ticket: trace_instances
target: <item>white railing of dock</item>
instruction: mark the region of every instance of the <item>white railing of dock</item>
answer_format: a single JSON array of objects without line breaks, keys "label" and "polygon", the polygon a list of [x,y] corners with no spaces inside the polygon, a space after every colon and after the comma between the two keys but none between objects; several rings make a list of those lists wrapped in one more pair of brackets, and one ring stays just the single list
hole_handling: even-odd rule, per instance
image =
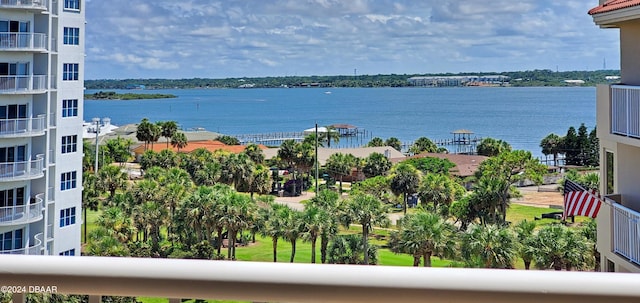
[{"label": "white railing of dock", "polygon": [[640,86],[612,85],[611,88],[611,133],[636,138],[640,138]]},{"label": "white railing of dock", "polygon": [[640,265],[640,213],[625,207],[618,203],[612,202],[613,210],[613,224],[614,228],[613,237],[613,246],[614,252],[628,259],[635,264]]},{"label": "white railing of dock", "polygon": [[[607,302],[638,302],[640,298],[640,275],[632,274],[607,273],[443,268],[427,268],[345,265],[271,263],[253,262],[138,258],[41,256],[7,256],[0,259],[3,285],[34,285],[54,287],[57,294],[88,294],[90,302],[99,302],[102,295],[257,301],[264,302],[475,302],[480,303],[527,302],[580,302],[584,303]],[[19,302],[23,295],[17,294],[13,302]],[[178,298],[169,302],[181,302]]]}]

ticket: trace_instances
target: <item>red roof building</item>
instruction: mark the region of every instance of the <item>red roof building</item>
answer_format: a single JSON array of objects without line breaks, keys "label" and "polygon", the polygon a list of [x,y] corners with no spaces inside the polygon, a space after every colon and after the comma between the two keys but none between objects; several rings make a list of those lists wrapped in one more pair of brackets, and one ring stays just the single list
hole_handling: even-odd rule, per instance
[{"label": "red roof building", "polygon": [[[169,145],[169,149],[175,152],[190,153],[199,148],[203,148],[211,152],[221,150],[236,154],[240,153],[244,151],[246,146],[242,145],[227,145],[219,141],[215,140],[208,140],[204,141],[196,141],[188,142],[187,146],[178,150],[179,149],[172,147],[174,146]],[[158,152],[167,149],[166,143],[156,143],[152,147],[148,146],[147,150],[152,150]],[[133,152],[137,155],[143,154],[145,150],[143,144],[133,149]],[[267,147],[263,145],[257,145],[263,150],[267,149]]]},{"label": "red roof building", "polygon": [[622,9],[636,6],[640,6],[640,0],[609,0],[601,5],[592,9],[587,13],[590,15],[594,15],[603,13],[610,12]]}]

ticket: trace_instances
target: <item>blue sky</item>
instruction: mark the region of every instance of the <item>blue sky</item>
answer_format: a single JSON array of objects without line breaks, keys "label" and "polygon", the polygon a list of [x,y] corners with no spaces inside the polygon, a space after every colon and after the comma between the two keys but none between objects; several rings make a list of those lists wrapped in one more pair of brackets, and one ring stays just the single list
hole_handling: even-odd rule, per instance
[{"label": "blue sky", "polygon": [[614,29],[599,29],[586,12],[599,3],[595,0],[369,0],[232,0],[222,1],[200,0],[86,0],[86,79],[156,78],[211,78],[310,75],[352,75],[356,69],[357,74],[409,74],[453,72],[481,72],[542,69],[561,70],[594,70],[602,68],[604,59],[608,69],[619,69],[619,52],[618,31]]}]

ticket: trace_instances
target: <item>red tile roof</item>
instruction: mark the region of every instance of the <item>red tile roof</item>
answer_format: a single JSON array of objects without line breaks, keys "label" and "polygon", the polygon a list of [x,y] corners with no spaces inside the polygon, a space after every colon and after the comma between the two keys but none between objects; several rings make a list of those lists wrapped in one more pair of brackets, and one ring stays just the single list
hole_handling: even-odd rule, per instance
[{"label": "red tile roof", "polygon": [[609,0],[603,4],[590,10],[587,14],[592,15],[608,12],[640,5],[640,0]]},{"label": "red tile roof", "polygon": [[[238,153],[243,152],[246,146],[242,145],[227,145],[219,141],[215,140],[208,140],[204,141],[196,141],[188,142],[187,146],[179,150],[170,145],[169,144],[169,149],[175,152],[189,153],[199,148],[203,148],[213,152],[217,150],[222,150],[237,154]],[[155,143],[152,148],[150,145],[147,149],[151,149],[156,152],[159,152],[166,149],[166,143]],[[143,144],[133,149],[134,153],[138,154],[142,154],[144,151],[144,144]],[[262,150],[266,149],[266,146],[262,145],[258,145]]]}]

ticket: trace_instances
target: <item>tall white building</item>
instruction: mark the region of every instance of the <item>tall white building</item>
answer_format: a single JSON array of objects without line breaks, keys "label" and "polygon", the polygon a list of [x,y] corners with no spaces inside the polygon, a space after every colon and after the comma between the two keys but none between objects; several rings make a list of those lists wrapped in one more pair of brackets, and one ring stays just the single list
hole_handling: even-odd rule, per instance
[{"label": "tall white building", "polygon": [[82,134],[84,49],[85,23],[84,0],[0,0],[0,253],[44,255],[80,255],[82,188]]}]

